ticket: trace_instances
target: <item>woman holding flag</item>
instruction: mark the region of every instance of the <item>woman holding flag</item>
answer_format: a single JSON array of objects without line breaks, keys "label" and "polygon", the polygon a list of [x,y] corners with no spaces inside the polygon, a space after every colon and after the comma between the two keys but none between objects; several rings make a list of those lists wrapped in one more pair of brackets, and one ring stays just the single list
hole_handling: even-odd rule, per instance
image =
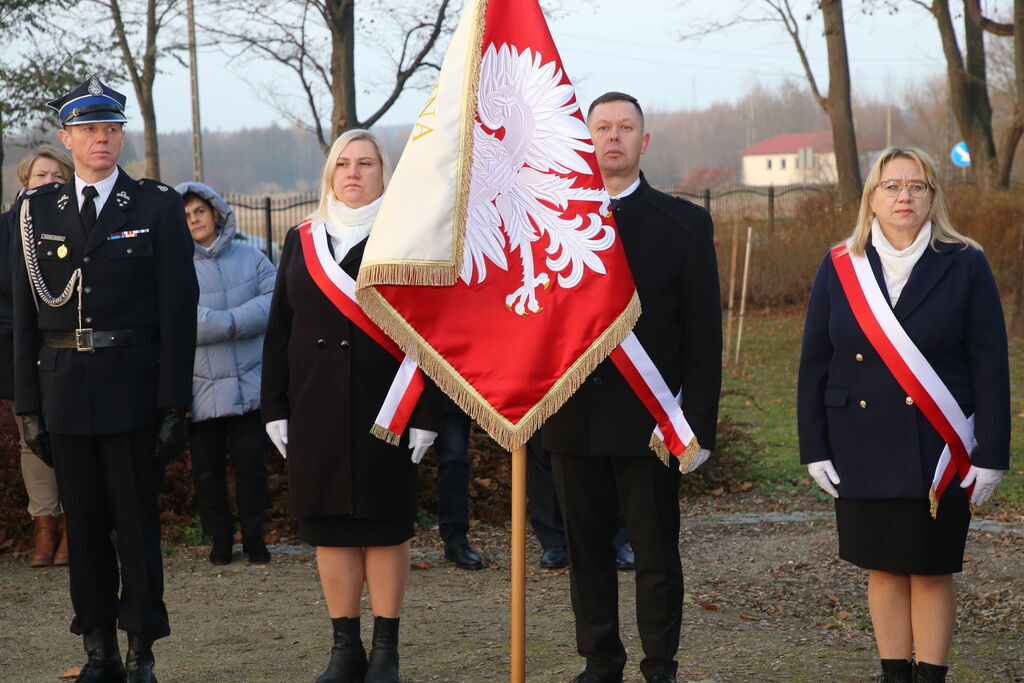
[{"label": "woman holding flag", "polygon": [[957,611],[952,574],[960,572],[971,510],[989,498],[1009,464],[1009,382],[1007,340],[998,290],[980,245],[955,231],[931,158],[916,148],[887,148],[868,172],[855,231],[825,257],[810,294],[799,375],[798,412],[801,459],[817,483],[835,499],[840,557],[869,571],[868,601],[882,668],[881,681],[943,681]]},{"label": "woman holding flag", "polygon": [[[398,682],[398,618],[410,567],[409,547],[416,510],[416,465],[435,437],[434,418],[417,394],[402,394],[403,401],[383,424],[393,431],[383,434],[375,428],[390,401],[392,384],[399,384],[402,354],[363,313],[354,299],[354,279],[391,170],[390,162],[378,140],[366,130],[349,130],[336,140],[328,155],[322,178],[320,205],[311,218],[287,233],[270,311],[263,358],[262,405],[268,435],[287,460],[292,514],[299,518],[299,538],[317,548],[317,563],[335,640],[328,669],[316,680],[322,683]],[[360,602],[364,584],[368,587],[374,617],[373,648],[368,659],[360,637]],[[412,413],[396,430],[403,405]],[[415,370],[419,391],[424,386]]]}]

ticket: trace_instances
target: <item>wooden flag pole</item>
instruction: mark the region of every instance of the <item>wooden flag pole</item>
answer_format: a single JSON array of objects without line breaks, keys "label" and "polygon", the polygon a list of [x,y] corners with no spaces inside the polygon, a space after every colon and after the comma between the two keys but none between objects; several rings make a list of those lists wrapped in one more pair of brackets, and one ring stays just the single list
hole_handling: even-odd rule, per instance
[{"label": "wooden flag pole", "polygon": [[738,223],[734,223],[732,231],[731,260],[729,283],[729,290],[727,304],[727,329],[725,346],[723,351],[723,355],[727,363],[731,344],[732,332],[734,313],[734,306],[738,241]]},{"label": "wooden flag pole", "polygon": [[737,333],[737,338],[734,363],[739,363],[741,345],[743,333],[748,280],[751,253],[752,233],[752,227],[748,227],[746,248],[741,291],[739,321]]},{"label": "wooden flag pole", "polygon": [[525,581],[526,573],[525,550],[526,500],[526,446],[524,445],[512,451],[512,481],[511,590],[511,683],[525,683]]}]

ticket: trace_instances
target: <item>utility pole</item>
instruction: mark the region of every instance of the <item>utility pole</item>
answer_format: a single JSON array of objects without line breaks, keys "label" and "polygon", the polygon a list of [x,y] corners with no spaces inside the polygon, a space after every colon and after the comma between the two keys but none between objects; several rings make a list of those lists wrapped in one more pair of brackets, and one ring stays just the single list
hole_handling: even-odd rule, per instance
[{"label": "utility pole", "polygon": [[187,0],[187,15],[190,64],[192,115],[193,176],[196,181],[203,182],[203,165],[198,80],[197,58],[195,30],[193,0]]},{"label": "utility pole", "polygon": [[891,103],[887,105],[886,114],[886,148],[890,147],[892,144],[892,105]]}]

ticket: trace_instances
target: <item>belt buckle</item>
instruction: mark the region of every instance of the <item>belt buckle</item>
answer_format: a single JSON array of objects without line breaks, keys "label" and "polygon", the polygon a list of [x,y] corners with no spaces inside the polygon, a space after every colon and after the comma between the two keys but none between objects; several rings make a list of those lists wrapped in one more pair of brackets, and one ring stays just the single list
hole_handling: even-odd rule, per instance
[{"label": "belt buckle", "polygon": [[76,350],[80,352],[87,352],[92,353],[95,351],[94,338],[94,332],[93,328],[79,328],[75,330],[75,336]]}]

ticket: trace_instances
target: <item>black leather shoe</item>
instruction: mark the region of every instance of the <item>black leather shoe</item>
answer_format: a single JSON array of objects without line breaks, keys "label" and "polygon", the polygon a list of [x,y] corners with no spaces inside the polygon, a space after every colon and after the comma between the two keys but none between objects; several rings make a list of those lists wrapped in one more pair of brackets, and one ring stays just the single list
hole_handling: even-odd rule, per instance
[{"label": "black leather shoe", "polygon": [[621,674],[617,676],[602,676],[595,673],[584,671],[572,679],[571,683],[621,683],[623,680]]},{"label": "black leather shoe", "polygon": [[914,677],[914,669],[912,661],[904,659],[880,659],[882,673],[876,677],[876,683],[913,683]]},{"label": "black leather shoe", "polygon": [[485,565],[481,556],[472,550],[467,543],[445,548],[445,557],[455,563],[458,568],[470,570],[479,570],[483,569]]},{"label": "black leather shoe", "polygon": [[125,679],[125,669],[121,659],[117,642],[116,632],[113,626],[95,628],[83,635],[84,648],[89,658],[74,681],[84,683],[123,683]]},{"label": "black leather shoe", "polygon": [[243,551],[251,564],[268,564],[271,560],[270,554],[265,544],[264,539],[260,536],[248,536],[243,538]]},{"label": "black leather shoe", "polygon": [[543,550],[539,563],[541,568],[554,570],[563,568],[568,565],[568,559],[564,549],[559,547],[554,547]]},{"label": "black leather shoe", "polygon": [[317,678],[315,683],[362,683],[367,667],[367,655],[361,640],[359,618],[343,618],[331,618],[334,638],[329,665],[323,674]]},{"label": "black leather shoe", "polygon": [[618,570],[623,571],[635,570],[635,556],[631,547],[628,543],[620,546],[616,546],[615,550],[616,554],[616,565]]},{"label": "black leather shoe", "polygon": [[367,668],[364,679],[365,683],[400,683],[399,670],[398,636],[399,628],[399,618],[386,618],[375,615],[372,640],[372,648],[368,658]]},{"label": "black leather shoe", "polygon": [[226,565],[232,562],[233,542],[233,536],[229,535],[223,536],[214,536],[213,543],[209,556],[210,563],[216,565]]},{"label": "black leather shoe", "polygon": [[158,683],[153,671],[155,660],[152,650],[152,640],[138,635],[128,634],[128,650],[125,663],[126,675],[125,680],[129,683]]}]

